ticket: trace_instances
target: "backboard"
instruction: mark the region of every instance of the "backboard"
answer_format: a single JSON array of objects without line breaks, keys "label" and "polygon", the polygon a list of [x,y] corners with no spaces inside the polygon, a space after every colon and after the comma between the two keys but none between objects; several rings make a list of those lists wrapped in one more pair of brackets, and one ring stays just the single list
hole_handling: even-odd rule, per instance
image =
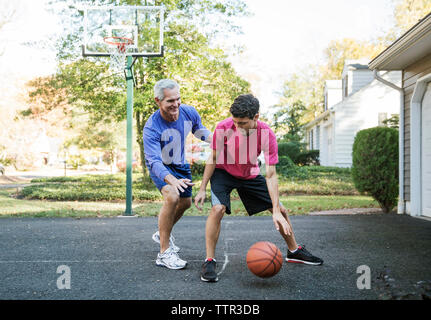
[{"label": "backboard", "polygon": [[137,57],[152,57],[163,56],[163,39],[164,9],[160,6],[95,6],[81,8],[84,14],[84,28],[82,50],[83,56],[111,56],[116,47],[106,39],[126,39],[133,43],[125,48],[125,55]]}]

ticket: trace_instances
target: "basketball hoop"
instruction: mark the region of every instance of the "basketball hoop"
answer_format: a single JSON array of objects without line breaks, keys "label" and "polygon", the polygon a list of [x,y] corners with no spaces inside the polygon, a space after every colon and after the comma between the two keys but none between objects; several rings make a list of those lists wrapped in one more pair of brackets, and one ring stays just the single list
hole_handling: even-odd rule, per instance
[{"label": "basketball hoop", "polygon": [[111,36],[109,37],[105,37],[104,40],[105,43],[111,46],[110,55],[110,67],[117,73],[122,73],[126,67],[126,52],[128,47],[133,45],[133,40],[129,38],[123,37],[119,37]]}]

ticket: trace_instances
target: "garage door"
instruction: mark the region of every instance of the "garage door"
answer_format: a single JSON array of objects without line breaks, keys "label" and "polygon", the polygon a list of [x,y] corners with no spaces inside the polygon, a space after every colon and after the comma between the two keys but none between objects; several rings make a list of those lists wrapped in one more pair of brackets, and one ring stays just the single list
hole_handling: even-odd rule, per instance
[{"label": "garage door", "polygon": [[422,132],[422,139],[421,151],[422,157],[421,162],[422,168],[422,214],[426,216],[431,217],[431,82],[429,82],[422,103],[422,126],[421,124]]}]

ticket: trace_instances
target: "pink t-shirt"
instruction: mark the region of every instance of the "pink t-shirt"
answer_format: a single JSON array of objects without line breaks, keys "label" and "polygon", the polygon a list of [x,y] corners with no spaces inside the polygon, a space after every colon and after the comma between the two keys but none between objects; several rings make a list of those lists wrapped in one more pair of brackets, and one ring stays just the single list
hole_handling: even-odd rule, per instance
[{"label": "pink t-shirt", "polygon": [[275,134],[268,125],[261,121],[257,121],[257,129],[251,129],[248,136],[243,135],[235,126],[231,117],[220,122],[216,128],[213,136],[213,140],[211,145],[213,150],[217,150],[216,167],[223,169],[233,176],[242,179],[253,179],[260,173],[257,158],[263,150],[265,159],[265,163],[269,165],[274,165],[278,163],[278,147]]}]

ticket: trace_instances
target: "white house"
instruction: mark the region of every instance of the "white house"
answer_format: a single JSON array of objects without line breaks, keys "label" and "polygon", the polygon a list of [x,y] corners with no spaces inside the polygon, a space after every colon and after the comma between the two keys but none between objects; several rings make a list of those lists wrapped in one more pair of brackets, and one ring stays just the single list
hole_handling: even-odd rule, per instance
[{"label": "white house", "polygon": [[[305,125],[308,149],[320,150],[320,164],[324,166],[351,167],[352,163],[352,149],[355,137],[358,131],[383,124],[383,121],[399,113],[400,107],[400,92],[374,79],[373,73],[368,67],[368,60],[346,60],[342,73],[342,80],[329,80],[325,82],[325,100],[324,112]],[[383,78],[395,84],[401,85],[401,71],[392,71],[382,74]]]},{"label": "white house", "polygon": [[376,72],[376,76],[378,80],[378,74],[390,70],[401,70],[403,79],[402,86],[385,83],[401,93],[399,144],[399,190],[398,213],[404,213],[414,216],[431,218],[431,12],[415,25],[369,63],[370,68]]}]

